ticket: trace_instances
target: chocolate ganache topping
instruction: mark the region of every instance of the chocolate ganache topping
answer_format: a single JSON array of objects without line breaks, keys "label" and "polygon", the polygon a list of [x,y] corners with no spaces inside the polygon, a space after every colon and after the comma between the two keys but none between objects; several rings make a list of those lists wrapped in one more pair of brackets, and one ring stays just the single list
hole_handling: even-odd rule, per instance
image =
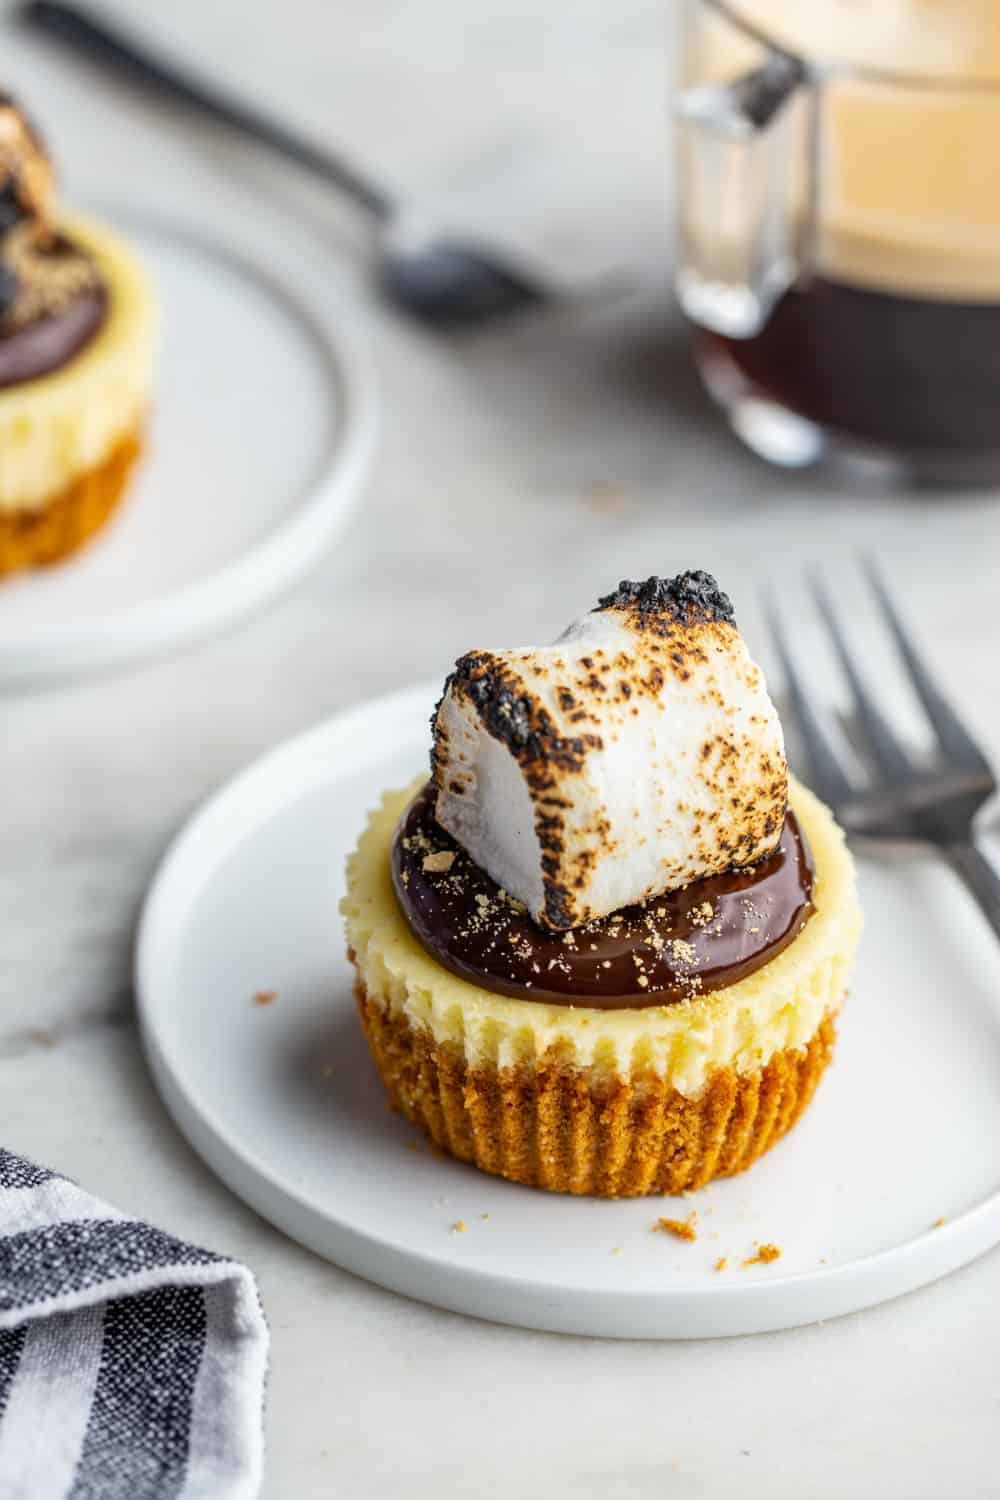
[{"label": "chocolate ganache topping", "polygon": [[522,999],[613,1009],[677,1004],[735,983],[773,959],[799,935],[812,913],[812,864],[806,841],[790,808],[776,850],[755,865],[714,875],[560,934],[536,925],[522,904],[508,896],[435,820],[435,788],[429,783],[411,804],[398,826],[391,854],[392,877],[398,901],[411,929],[436,960],[459,976],[492,991]]},{"label": "chocolate ganache topping", "polygon": [[0,94],[0,388],[32,379],[58,368],[83,348],[100,328],[107,311],[107,291],[93,258],[56,228],[55,191],[52,165],[40,137],[10,97]]}]

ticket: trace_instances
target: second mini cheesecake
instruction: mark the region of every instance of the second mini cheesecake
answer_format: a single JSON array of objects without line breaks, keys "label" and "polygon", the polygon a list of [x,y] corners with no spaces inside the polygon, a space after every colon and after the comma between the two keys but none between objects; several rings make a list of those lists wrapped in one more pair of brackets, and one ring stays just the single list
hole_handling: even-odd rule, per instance
[{"label": "second mini cheesecake", "polygon": [[0,576],[61,560],[78,550],[110,517],[122,499],[141,448],[151,400],[158,331],[157,305],[149,279],[132,249],[116,233],[93,221],[58,213],[49,159],[36,133],[12,101],[0,96]]}]

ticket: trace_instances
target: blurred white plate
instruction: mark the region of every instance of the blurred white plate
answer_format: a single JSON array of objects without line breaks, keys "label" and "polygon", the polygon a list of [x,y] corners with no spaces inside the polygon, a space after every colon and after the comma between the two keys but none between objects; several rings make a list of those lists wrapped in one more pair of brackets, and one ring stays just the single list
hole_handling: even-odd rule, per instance
[{"label": "blurred white plate", "polygon": [[[215,797],[174,843],[146,901],[137,951],[137,988],[146,1052],[166,1104],[190,1142],[233,1190],[291,1236],[357,1274],[418,1299],[497,1321],[571,1333],[637,1337],[697,1337],[766,1331],[832,1317],[911,1291],[970,1260],[1000,1239],[1000,951],[950,874],[930,861],[861,866],[868,931],[836,1058],[806,1115],[789,1137],[741,1177],[712,1184],[691,1198],[602,1201],[548,1195],[495,1179],[429,1151],[409,1124],[389,1113],[356,1019],[338,909],[344,860],[371,805],[426,764],[428,713],[437,693],[428,687],[361,707],[274,751]],[[699,1238],[692,1244],[649,1232],[657,1215],[684,1216],[697,1209]],[[780,1245],[780,1261],[746,1267],[758,1241]],[[277,991],[273,1004],[254,1004],[256,991]]]},{"label": "blurred white plate", "polygon": [[79,556],[47,570],[32,571],[0,585],[0,682],[32,681],[109,667],[220,628],[284,589],[320,556],[349,513],[369,464],[374,434],[374,391],[367,364],[334,304],[310,289],[291,258],[259,266],[234,251],[147,217],[124,226],[155,275],[163,310],[164,344],[147,451],[118,515]]}]

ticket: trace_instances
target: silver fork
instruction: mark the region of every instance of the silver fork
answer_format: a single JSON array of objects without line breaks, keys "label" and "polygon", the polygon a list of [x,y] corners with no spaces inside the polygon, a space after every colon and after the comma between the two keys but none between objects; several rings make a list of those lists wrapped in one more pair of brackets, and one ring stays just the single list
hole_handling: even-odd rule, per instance
[{"label": "silver fork", "polygon": [[977,814],[998,786],[989,763],[927,670],[873,560],[862,563],[897,651],[935,737],[933,758],[927,763],[916,761],[884,717],[853,655],[828,590],[817,577],[810,580],[811,595],[829,634],[853,699],[853,715],[868,778],[862,786],[851,779],[822,725],[821,710],[807,689],[791,653],[784,624],[771,601],[763,601],[764,613],[785,678],[788,700],[811,765],[811,785],[831,807],[848,834],[934,846],[967,887],[1000,937],[1000,877],[977,843],[974,826]]}]

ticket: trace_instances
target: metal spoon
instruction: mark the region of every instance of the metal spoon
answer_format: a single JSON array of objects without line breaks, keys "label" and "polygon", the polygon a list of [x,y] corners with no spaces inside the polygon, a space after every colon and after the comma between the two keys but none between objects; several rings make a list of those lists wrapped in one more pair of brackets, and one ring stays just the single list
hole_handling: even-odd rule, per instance
[{"label": "metal spoon", "polygon": [[154,89],[239,132],[326,181],[353,200],[370,217],[375,235],[378,282],[386,297],[412,315],[433,326],[468,324],[508,314],[552,300],[555,294],[526,273],[483,248],[428,231],[394,196],[335,152],[319,147],[251,104],[242,101],[177,62],[165,60],[147,46],[104,21],[87,8],[56,0],[22,0],[16,13],[29,27],[114,70],[142,87]]}]

